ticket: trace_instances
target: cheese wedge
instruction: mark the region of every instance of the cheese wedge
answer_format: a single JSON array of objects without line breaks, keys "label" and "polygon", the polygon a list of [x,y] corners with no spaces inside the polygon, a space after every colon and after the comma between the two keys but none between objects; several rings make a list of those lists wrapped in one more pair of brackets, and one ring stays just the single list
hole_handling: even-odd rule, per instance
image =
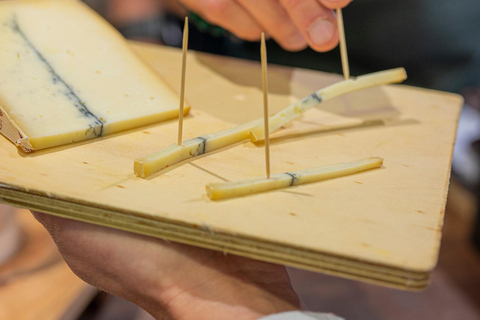
[{"label": "cheese wedge", "polygon": [[118,32],[85,4],[75,0],[18,0],[0,2],[0,132],[26,152],[72,143],[177,117],[179,98],[173,90],[138,58]]},{"label": "cheese wedge", "polygon": [[240,181],[208,184],[206,187],[208,197],[212,200],[218,200],[249,195],[252,194],[311,183],[345,176],[372,169],[378,168],[383,165],[383,158],[373,157],[346,163],[336,164],[290,172],[273,175],[268,179],[264,177]]}]

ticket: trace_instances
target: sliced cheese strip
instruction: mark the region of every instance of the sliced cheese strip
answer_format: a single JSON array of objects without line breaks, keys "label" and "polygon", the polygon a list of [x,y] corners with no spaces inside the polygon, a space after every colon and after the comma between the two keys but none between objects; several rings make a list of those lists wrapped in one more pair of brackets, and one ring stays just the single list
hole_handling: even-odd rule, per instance
[{"label": "sliced cheese strip", "polygon": [[145,178],[172,165],[184,160],[202,155],[209,152],[243,141],[248,140],[250,130],[254,127],[259,124],[261,120],[256,120],[251,122],[225,130],[195,138],[195,139],[184,141],[181,146],[175,144],[153,153],[145,157],[139,158],[134,161],[134,172],[139,177]]},{"label": "sliced cheese strip", "polygon": [[[269,131],[272,132],[278,129],[299,116],[303,113],[321,103],[346,93],[364,89],[380,85],[401,82],[407,78],[406,72],[404,68],[398,68],[390,70],[382,71],[358,77],[358,78],[339,82],[316,92],[305,98],[293,104],[269,118]],[[265,135],[264,124],[261,124],[251,130],[250,138],[254,142],[264,139]]]},{"label": "sliced cheese strip", "polygon": [[172,89],[140,60],[131,50],[121,35],[91,9],[77,0],[18,0],[0,2],[0,112],[0,122],[7,125],[0,125],[0,132],[27,152],[88,139],[173,118],[178,116],[178,97]]},{"label": "sliced cheese strip", "polygon": [[[181,161],[198,156],[217,149],[243,141],[250,139],[256,141],[264,137],[263,131],[264,127],[262,118],[233,128],[205,136],[203,136],[184,142],[181,146],[173,145],[144,157],[139,158],[134,161],[134,171],[137,176],[144,178],[149,176]],[[270,118],[270,131],[272,132],[294,119],[300,114],[308,110],[322,102],[346,93],[370,87],[391,83],[400,82],[406,79],[406,71],[402,68],[390,70],[370,74],[359,77],[355,80],[348,80],[337,83],[318,91],[290,106]]]},{"label": "sliced cheese strip", "polygon": [[331,165],[291,172],[273,175],[268,179],[264,177],[240,181],[209,184],[205,188],[210,199],[215,200],[244,196],[256,193],[306,184],[344,176],[376,168],[381,167],[383,163],[383,158],[373,157],[352,162]]}]

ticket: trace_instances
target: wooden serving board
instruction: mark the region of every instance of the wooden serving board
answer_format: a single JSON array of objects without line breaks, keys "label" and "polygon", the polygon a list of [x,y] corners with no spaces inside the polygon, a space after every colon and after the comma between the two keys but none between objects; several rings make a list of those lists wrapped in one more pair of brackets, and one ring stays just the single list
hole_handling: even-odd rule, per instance
[{"label": "wooden serving board", "polygon": [[[349,278],[411,290],[426,288],[431,271],[437,262],[456,126],[462,100],[456,95],[402,86],[388,86],[350,94],[331,101],[307,113],[297,121],[271,136],[272,172],[277,173],[376,156],[385,158],[384,168],[324,182],[214,203],[205,194],[206,183],[257,177],[265,174],[263,146],[245,142],[170,168],[147,179],[137,178],[133,173],[133,159],[175,143],[177,123],[173,121],[67,146],[26,154],[19,151],[5,139],[0,139],[0,198],[3,202],[56,215],[217,250]],[[193,108],[184,125],[184,138],[189,139],[261,117],[262,113],[260,64],[192,52],[189,56],[187,75],[187,99]],[[281,109],[316,90],[340,80],[339,76],[310,71],[271,66],[269,70],[271,113]],[[179,87],[181,54],[177,50],[142,44],[132,44],[137,53],[175,88]]]}]

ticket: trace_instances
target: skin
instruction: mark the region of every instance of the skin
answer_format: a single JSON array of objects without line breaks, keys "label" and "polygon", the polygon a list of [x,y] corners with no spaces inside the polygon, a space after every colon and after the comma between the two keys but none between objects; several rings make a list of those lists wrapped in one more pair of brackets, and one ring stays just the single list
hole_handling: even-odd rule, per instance
[{"label": "skin", "polygon": [[189,9],[199,14],[207,20],[228,30],[240,38],[252,41],[259,41],[261,32],[265,32],[278,42],[285,50],[298,51],[310,46],[314,50],[323,52],[333,49],[338,43],[338,36],[336,19],[332,9],[343,8],[353,0],[221,0],[178,0]]},{"label": "skin", "polygon": [[38,213],[32,213],[50,233],[64,259],[76,275],[97,288],[135,303],[150,313],[157,319],[178,319],[217,320],[230,319],[249,320],[258,319],[266,315],[300,309],[300,303],[290,284],[285,268],[281,266],[240,257],[129,233],[121,231]]},{"label": "skin", "polygon": [[185,16],[189,11],[193,11],[211,23],[222,27],[242,39],[252,41],[259,41],[262,31],[266,33],[285,49],[291,51],[303,50],[308,46],[317,51],[323,52],[328,51],[336,47],[338,43],[337,21],[333,9],[346,7],[352,0],[138,0],[134,2],[130,0],[109,0],[113,23],[121,25],[121,20],[137,20],[139,15],[149,16],[158,9],[171,11],[180,16]]}]

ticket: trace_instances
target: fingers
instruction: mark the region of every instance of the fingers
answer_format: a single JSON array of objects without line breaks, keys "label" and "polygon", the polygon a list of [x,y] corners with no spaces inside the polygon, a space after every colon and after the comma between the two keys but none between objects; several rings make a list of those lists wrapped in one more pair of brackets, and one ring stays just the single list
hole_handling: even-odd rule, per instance
[{"label": "fingers", "polygon": [[295,25],[285,9],[277,0],[238,0],[239,3],[248,11],[250,15],[258,21],[266,32],[272,37],[286,50],[295,51],[301,50],[307,48],[307,43],[303,36]]},{"label": "fingers", "polygon": [[354,0],[318,0],[322,5],[330,9],[344,8],[345,7],[351,2]]},{"label": "fingers", "polygon": [[295,24],[309,44],[314,50],[323,52],[333,49],[338,43],[338,34],[336,24],[336,19],[332,11],[326,8],[317,1],[319,0],[280,0],[290,15]]},{"label": "fingers", "polygon": [[259,23],[238,3],[232,0],[179,0],[186,6],[209,21],[226,29],[240,38],[251,41],[256,41],[260,39],[262,29]]},{"label": "fingers", "polygon": [[307,44],[317,51],[327,51],[333,49],[338,43],[338,34],[335,17],[331,9],[342,8],[349,4],[352,0],[224,0],[178,0],[190,9],[212,23],[221,26],[242,39],[256,41],[260,39],[261,32],[265,31],[279,43],[283,48],[293,51],[297,51],[305,48]]}]

